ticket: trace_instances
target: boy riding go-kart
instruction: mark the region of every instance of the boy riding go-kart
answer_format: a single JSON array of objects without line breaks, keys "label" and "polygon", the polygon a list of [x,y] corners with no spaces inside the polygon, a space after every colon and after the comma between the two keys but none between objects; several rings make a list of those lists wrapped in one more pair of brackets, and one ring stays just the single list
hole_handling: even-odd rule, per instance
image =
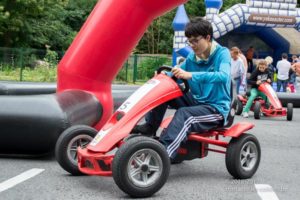
[{"label": "boy riding go-kart", "polygon": [[[185,32],[188,39],[188,43],[194,51],[190,54],[180,68],[173,68],[163,67],[159,68],[156,75],[129,97],[104,125],[98,133],[90,127],[76,127],[68,129],[58,139],[56,147],[56,156],[59,163],[64,169],[74,175],[82,173],[92,175],[113,176],[115,182],[121,190],[134,197],[148,197],[158,191],[164,184],[168,178],[170,167],[170,159],[174,162],[206,157],[210,151],[226,154],[226,166],[230,174],[235,178],[244,179],[252,177],[259,166],[261,152],[259,143],[255,136],[243,133],[252,128],[254,124],[243,122],[230,127],[233,122],[234,115],[235,101],[231,94],[232,88],[230,84],[230,56],[229,51],[212,40],[212,28],[209,22],[198,17],[187,24]],[[168,105],[172,105],[173,102],[178,109],[173,118],[169,118],[162,122],[164,114]],[[160,125],[164,130],[160,137],[156,137],[156,130]],[[176,83],[176,79],[181,79],[185,85],[184,90]],[[146,124],[140,126],[136,124],[146,115]],[[162,72],[164,70],[172,71],[174,76],[171,78]],[[227,151],[208,147],[209,144],[225,148]],[[230,142],[220,140],[220,136],[231,137]],[[87,145],[87,138],[91,137],[97,133],[91,143]],[[130,134],[137,131],[139,134]],[[81,138],[85,139],[83,144]],[[77,151],[73,151],[78,146]]]},{"label": "boy riding go-kart", "polygon": [[[159,72],[166,68],[161,68],[156,76],[140,88],[127,100],[122,105],[98,133],[95,129],[87,126],[77,126],[71,127],[64,131],[57,141],[55,153],[57,160],[63,169],[74,175],[86,174],[104,176],[113,176],[114,180],[121,190],[134,197],[146,197],[150,196],[159,190],[164,184],[168,178],[170,167],[170,160],[167,152],[163,145],[154,138],[130,133],[137,122],[148,112],[158,105],[174,98],[182,96],[188,87],[187,83],[184,91],[168,76]],[[225,154],[226,167],[229,173],[234,177],[240,179],[252,178],[259,165],[261,154],[259,142],[254,135],[243,133],[253,128],[253,124],[244,122],[238,123],[230,127],[233,121],[234,115],[235,101],[233,101],[227,125],[223,127],[221,126],[202,133],[193,133],[189,134],[187,141],[181,145],[173,162],[207,157],[209,151]],[[220,140],[220,136],[225,137],[231,137],[230,142]],[[208,144],[225,148],[225,150],[211,148]],[[162,124],[162,128],[165,128],[170,120],[166,119]],[[90,144],[87,144],[96,133],[96,135]],[[117,150],[115,154],[113,150]]]},{"label": "boy riding go-kart", "polygon": [[270,84],[271,82],[271,76],[268,70],[267,66],[267,62],[264,60],[259,60],[258,63],[257,68],[251,75],[249,79],[248,83],[252,86],[249,98],[246,96],[238,95],[236,114],[238,115],[242,114],[244,118],[245,117],[249,117],[248,113],[251,109],[254,113],[254,119],[260,119],[261,115],[268,116],[266,117],[271,117],[286,116],[288,121],[291,121],[293,116],[293,103],[287,103],[287,109],[283,108],[281,103],[276,93]]}]

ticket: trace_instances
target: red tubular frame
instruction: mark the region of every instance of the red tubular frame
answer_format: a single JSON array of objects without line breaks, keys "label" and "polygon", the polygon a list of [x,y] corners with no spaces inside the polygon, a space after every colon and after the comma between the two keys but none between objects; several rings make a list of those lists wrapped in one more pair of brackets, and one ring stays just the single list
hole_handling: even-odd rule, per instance
[{"label": "red tubular frame", "polygon": [[[87,149],[84,149],[78,148],[78,166],[80,171],[86,174],[92,175],[107,176],[112,176],[112,161],[114,157],[114,155],[108,155],[101,153],[89,153]],[[104,169],[100,166],[98,161],[103,161],[103,162],[109,169],[110,170]],[[85,164],[87,161],[92,164],[92,166],[88,166]]]},{"label": "red tubular frame", "polygon": [[[229,142],[223,141],[219,139],[219,136],[227,137],[231,137],[235,138],[238,137],[246,131],[253,128],[253,124],[245,122],[240,122],[227,129],[213,130],[202,134],[196,133],[192,133],[188,136],[188,140],[191,140],[203,143],[201,151],[202,153],[202,157],[206,157],[205,151],[210,151],[225,154],[226,151],[216,149],[206,148],[204,144],[209,144],[218,146],[227,149]],[[100,153],[94,152],[86,148],[84,149],[78,148],[78,158],[79,168],[81,172],[91,175],[110,176],[112,175],[112,162],[115,155],[109,155],[106,153]],[[177,153],[183,154],[187,153],[186,149],[179,148]],[[120,141],[113,147],[118,147],[122,145],[124,141]]]},{"label": "red tubular frame", "polygon": [[190,140],[206,143],[222,147],[227,148],[228,144],[228,142],[222,141],[218,139],[211,139],[206,136],[203,136],[199,134],[195,135],[197,134],[192,134],[188,136],[189,141]]}]

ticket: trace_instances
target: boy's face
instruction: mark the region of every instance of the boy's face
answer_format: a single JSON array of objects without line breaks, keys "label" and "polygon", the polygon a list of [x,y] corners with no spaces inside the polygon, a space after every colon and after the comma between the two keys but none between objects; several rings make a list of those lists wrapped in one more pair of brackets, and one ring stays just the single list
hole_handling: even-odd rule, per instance
[{"label": "boy's face", "polygon": [[201,57],[202,54],[207,51],[210,46],[210,36],[207,36],[205,39],[203,36],[199,36],[195,37],[193,36],[187,39],[187,41],[188,45],[191,46],[191,47],[195,53],[198,57]]},{"label": "boy's face", "polygon": [[267,69],[267,65],[261,64],[258,66],[258,70],[261,72],[263,72]]}]

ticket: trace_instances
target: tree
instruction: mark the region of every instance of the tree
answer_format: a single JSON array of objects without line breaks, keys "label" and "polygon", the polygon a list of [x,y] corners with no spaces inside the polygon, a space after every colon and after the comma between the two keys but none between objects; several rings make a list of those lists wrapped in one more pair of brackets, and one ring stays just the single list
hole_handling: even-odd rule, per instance
[{"label": "tree", "polygon": [[169,47],[170,43],[172,45],[173,34],[172,33],[172,26],[171,24],[175,14],[174,10],[165,15],[154,20],[145,33],[143,37],[139,43],[136,49],[136,53],[148,53],[155,54],[162,53],[169,54],[173,51]]},{"label": "tree", "polygon": [[237,4],[241,3],[245,3],[245,0],[225,0],[227,1],[223,1],[223,5],[221,9],[221,12],[225,11],[224,10],[228,9],[234,5]]},{"label": "tree", "polygon": [[[0,42],[0,46],[11,47],[20,47],[45,48],[45,45],[49,45],[52,49],[59,50],[66,50],[77,33],[70,24],[66,24],[69,12],[65,8],[71,5],[73,1],[65,0],[23,0],[2,0],[0,7],[0,35],[1,33]],[[2,20],[3,16],[9,16],[4,20]],[[85,2],[90,3],[91,1]]]},{"label": "tree", "polygon": [[[51,49],[59,51],[67,49],[89,15],[95,5],[100,0],[13,0],[0,0],[0,46],[11,47],[28,47],[45,49],[45,45],[49,45]],[[174,31],[172,27],[172,23],[176,12],[176,8],[166,14],[154,20],[145,33],[135,50],[136,53],[167,54],[172,54],[173,38]],[[198,0],[190,0],[184,5],[189,18],[205,15],[205,5],[204,1]],[[245,0],[223,0],[222,12],[237,3],[245,3]],[[300,0],[297,0],[297,5],[299,8]]]},{"label": "tree", "polygon": [[79,31],[83,24],[84,23],[94,7],[98,0],[78,0],[74,1],[70,0],[67,5],[65,9],[67,13],[65,18],[64,23],[70,26],[71,26],[72,29],[76,31]]},{"label": "tree", "polygon": [[[23,1],[17,0],[3,0],[2,2],[3,12],[7,13],[8,16],[6,20],[1,20],[2,34],[1,40],[0,42],[0,46],[11,47],[31,47],[42,48],[51,41],[57,41],[57,37],[54,36],[61,35],[60,33],[64,33],[63,35],[66,35],[66,29],[60,20],[63,14],[64,14],[63,9],[67,1],[61,0],[46,1],[30,0]],[[58,42],[62,42],[62,39],[58,41]]]},{"label": "tree", "polygon": [[[176,13],[177,8],[154,20],[145,33],[143,37],[136,48],[135,53],[141,53],[162,54],[172,54],[173,39],[174,31],[172,27],[172,23]],[[185,5],[185,7],[190,18],[191,17],[205,15],[205,7],[203,1],[195,0],[189,0]]]}]

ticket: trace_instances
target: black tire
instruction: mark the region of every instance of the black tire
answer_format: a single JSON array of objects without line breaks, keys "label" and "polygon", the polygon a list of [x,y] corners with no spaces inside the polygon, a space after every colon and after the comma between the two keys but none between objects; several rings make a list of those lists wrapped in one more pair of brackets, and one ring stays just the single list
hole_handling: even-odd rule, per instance
[{"label": "black tire", "polygon": [[82,175],[83,173],[79,171],[77,161],[77,148],[79,145],[83,148],[87,146],[98,132],[97,130],[89,126],[83,125],[76,125],[70,127],[63,132],[58,139],[56,143],[55,152],[55,156],[57,161],[63,169],[72,174],[73,175]]},{"label": "black tire", "polygon": [[254,116],[255,119],[260,119],[261,113],[261,106],[260,102],[256,101],[253,108]]},{"label": "black tire", "polygon": [[240,101],[237,97],[237,99],[236,112],[235,110],[236,115],[241,115],[243,110],[243,105],[241,101],[241,99]]},{"label": "black tire", "polygon": [[287,119],[288,121],[292,121],[293,115],[293,104],[292,103],[288,103],[287,106]]},{"label": "black tire", "polygon": [[[163,145],[157,141],[148,137],[142,136],[132,138],[123,144],[117,151],[113,160],[112,170],[113,174],[113,179],[120,189],[129,195],[133,197],[137,197],[141,198],[150,196],[157,192],[165,183],[169,175],[170,169],[170,160],[168,155]],[[155,166],[155,170],[153,172],[148,166]],[[147,178],[148,183],[144,183],[144,178]],[[132,175],[132,171],[129,170],[135,170],[135,175]],[[149,159],[149,162],[145,161],[146,157]],[[137,158],[140,163],[137,163]]]},{"label": "black tire", "polygon": [[259,165],[261,156],[261,150],[260,145],[257,139],[254,135],[248,134],[242,134],[240,137],[236,138],[232,138],[227,148],[226,155],[226,166],[228,171],[234,178],[239,179],[244,179],[251,178],[255,173]]},{"label": "black tire", "polygon": [[124,138],[124,142],[127,142],[131,139],[142,135],[138,134],[129,134],[128,136]]}]

